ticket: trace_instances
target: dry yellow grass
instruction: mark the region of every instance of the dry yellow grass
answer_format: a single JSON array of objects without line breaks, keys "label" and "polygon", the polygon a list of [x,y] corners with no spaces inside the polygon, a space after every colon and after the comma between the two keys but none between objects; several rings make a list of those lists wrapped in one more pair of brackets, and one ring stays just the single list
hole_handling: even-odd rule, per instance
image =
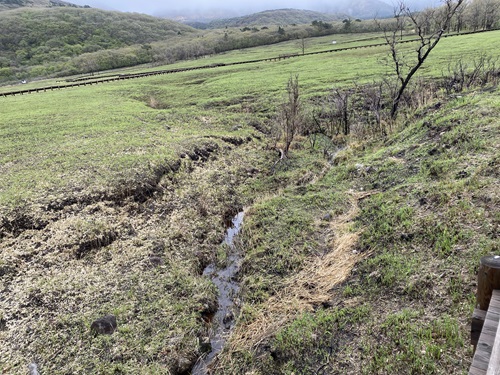
[{"label": "dry yellow grass", "polygon": [[375,193],[375,191],[365,192],[358,192],[350,191],[350,208],[347,213],[338,217],[331,222],[325,238],[329,250],[326,254],[310,259],[300,272],[289,279],[286,285],[280,292],[269,299],[260,310],[260,314],[248,325],[239,325],[232,335],[228,351],[254,350],[263,342],[270,338],[281,328],[303,312],[312,311],[314,307],[331,300],[331,290],[347,279],[356,263],[366,257],[368,253],[359,253],[354,250],[361,232],[354,230],[352,224],[359,212],[359,201]]}]

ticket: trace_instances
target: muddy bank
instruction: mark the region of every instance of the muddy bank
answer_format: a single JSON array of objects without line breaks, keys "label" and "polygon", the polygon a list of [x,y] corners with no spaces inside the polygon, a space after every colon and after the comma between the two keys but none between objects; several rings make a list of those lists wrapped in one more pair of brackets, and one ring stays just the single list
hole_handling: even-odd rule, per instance
[{"label": "muddy bank", "polygon": [[[97,369],[130,373],[167,371],[173,374],[187,373],[202,353],[201,339],[208,336],[204,313],[217,305],[218,291],[210,279],[202,274],[224,237],[225,221],[247,202],[245,197],[237,191],[250,177],[248,170],[261,169],[258,144],[244,142],[238,148],[231,144],[214,150],[209,156],[195,160],[186,154],[177,170],[157,175],[154,192],[138,200],[133,193],[120,200],[67,203],[50,211],[40,210],[50,217],[43,226],[21,225],[17,231],[7,230],[0,242],[0,367],[10,373],[24,373],[31,362],[36,362],[41,373],[60,374],[64,373],[85,374]],[[92,321],[106,315],[116,316],[117,330],[108,337],[93,336],[90,331]]]},{"label": "muddy bank", "polygon": [[217,137],[211,136],[190,147],[179,153],[177,157],[155,166],[146,167],[125,181],[116,182],[112,185],[90,190],[84,189],[78,189],[77,191],[55,192],[42,196],[31,202],[23,202],[15,207],[8,210],[0,207],[0,239],[7,237],[16,237],[26,230],[34,230],[39,231],[44,229],[51,223],[73,211],[80,211],[85,208],[104,202],[108,205],[122,206],[130,201],[137,203],[143,203],[155,196],[162,195],[174,177],[180,172],[188,172],[193,168],[204,164],[219,154],[230,153],[235,146],[240,147],[253,141],[252,137]]}]

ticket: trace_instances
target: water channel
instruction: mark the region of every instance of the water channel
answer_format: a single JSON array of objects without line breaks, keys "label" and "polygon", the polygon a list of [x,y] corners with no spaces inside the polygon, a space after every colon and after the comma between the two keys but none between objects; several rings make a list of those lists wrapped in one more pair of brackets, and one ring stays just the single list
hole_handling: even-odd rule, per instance
[{"label": "water channel", "polygon": [[239,291],[239,284],[234,280],[240,266],[241,260],[241,256],[238,252],[234,244],[234,240],[240,231],[243,222],[244,212],[239,212],[232,220],[231,225],[227,230],[223,244],[229,245],[229,250],[225,268],[220,269],[213,263],[205,268],[203,275],[211,278],[212,282],[216,285],[219,291],[218,302],[218,309],[212,320],[213,331],[210,337],[211,351],[197,362],[192,371],[191,375],[209,375],[208,366],[222,350],[235,324],[235,318],[238,305],[235,301]]}]

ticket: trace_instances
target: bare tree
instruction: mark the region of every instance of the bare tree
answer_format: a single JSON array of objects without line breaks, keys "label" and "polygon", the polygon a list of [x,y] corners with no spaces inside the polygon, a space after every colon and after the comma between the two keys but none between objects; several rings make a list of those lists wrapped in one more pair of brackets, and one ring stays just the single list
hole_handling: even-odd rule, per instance
[{"label": "bare tree", "polygon": [[[442,9],[429,10],[425,12],[419,13],[412,12],[403,0],[399,2],[394,14],[396,21],[392,30],[385,30],[385,38],[389,48],[394,70],[398,84],[395,91],[390,112],[392,118],[396,117],[401,99],[412,78],[424,63],[432,50],[436,47],[442,36],[449,27],[452,19],[459,7],[463,4],[465,0],[443,0],[444,4]],[[400,48],[403,37],[403,31],[406,29],[407,25],[411,26],[415,31],[418,37],[418,45],[416,49],[416,59],[412,61],[405,57]]]},{"label": "bare tree", "polygon": [[321,102],[322,106],[319,110],[317,108],[312,114],[312,120],[308,125],[305,135],[324,136],[333,140],[335,138],[341,135],[348,136],[351,132],[351,123],[356,114],[353,107],[353,100],[354,90],[348,89],[339,89],[333,88],[330,94]]},{"label": "bare tree", "polygon": [[350,125],[351,120],[352,112],[349,106],[351,94],[350,90],[346,90],[334,89],[332,92],[332,103],[334,107],[334,112],[341,130],[345,136],[350,134]]},{"label": "bare tree", "polygon": [[295,136],[299,132],[299,128],[301,121],[301,105],[299,87],[299,78],[297,74],[295,77],[291,76],[288,81],[287,86],[287,100],[282,104],[280,114],[280,122],[285,145],[282,156],[284,157],[288,156],[290,146]]},{"label": "bare tree", "polygon": [[385,136],[387,135],[387,130],[383,124],[384,112],[383,114],[384,96],[384,80],[379,82],[374,82],[373,85],[366,87],[364,91],[364,100],[367,107],[372,118],[369,122],[373,124],[375,131]]},{"label": "bare tree", "polygon": [[305,37],[303,36],[298,40],[298,44],[302,52],[302,55],[306,54],[305,53],[305,51],[309,44],[309,40]]},{"label": "bare tree", "polygon": [[472,29],[474,31],[476,31],[481,28],[482,20],[482,16],[481,5],[479,1],[473,1],[468,7],[466,12],[467,20],[468,27]]},{"label": "bare tree", "polygon": [[460,33],[465,23],[465,15],[469,4],[466,2],[464,2],[456,9],[455,16],[450,27],[452,29],[458,33]]},{"label": "bare tree", "polygon": [[493,29],[495,24],[498,20],[500,9],[499,11],[500,3],[498,0],[482,0],[482,4],[483,16],[482,26],[484,30],[489,30]]}]

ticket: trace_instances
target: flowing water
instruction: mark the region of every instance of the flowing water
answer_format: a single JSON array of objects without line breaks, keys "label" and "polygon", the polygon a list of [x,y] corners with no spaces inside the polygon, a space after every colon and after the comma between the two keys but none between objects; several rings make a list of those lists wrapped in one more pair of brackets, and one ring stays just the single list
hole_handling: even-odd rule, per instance
[{"label": "flowing water", "polygon": [[239,284],[234,280],[240,266],[241,257],[236,250],[234,243],[234,238],[240,231],[244,216],[244,212],[239,212],[232,220],[231,226],[227,230],[224,241],[229,247],[229,251],[226,268],[218,269],[215,264],[211,264],[204,270],[203,275],[211,278],[212,282],[216,285],[219,291],[218,304],[218,309],[212,320],[213,332],[210,336],[211,351],[197,362],[192,371],[192,375],[209,375],[208,366],[216,356],[223,348],[229,335],[235,324],[235,310],[239,308],[235,300],[239,291]]}]

